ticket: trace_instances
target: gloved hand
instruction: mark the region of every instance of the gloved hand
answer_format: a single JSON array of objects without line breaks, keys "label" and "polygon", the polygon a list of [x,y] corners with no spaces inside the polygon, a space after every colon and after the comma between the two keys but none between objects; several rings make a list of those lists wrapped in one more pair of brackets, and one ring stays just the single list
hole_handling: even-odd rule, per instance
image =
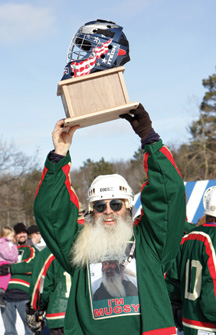
[{"label": "gloved hand", "polygon": [[152,123],[150,118],[149,115],[144,108],[140,102],[136,110],[131,110],[130,113],[135,115],[133,115],[133,116],[129,114],[123,114],[119,116],[129,121],[136,134],[141,138],[141,142],[142,141],[147,137],[150,132],[152,128]]},{"label": "gloved hand", "polygon": [[44,312],[42,311],[37,311],[33,310],[30,306],[30,303],[27,303],[26,306],[26,322],[28,326],[31,330],[33,332],[39,334],[42,329],[43,329],[44,325]]},{"label": "gloved hand", "polygon": [[0,266],[0,275],[2,276],[9,275],[7,274],[11,273],[11,268],[10,264],[4,264]]}]

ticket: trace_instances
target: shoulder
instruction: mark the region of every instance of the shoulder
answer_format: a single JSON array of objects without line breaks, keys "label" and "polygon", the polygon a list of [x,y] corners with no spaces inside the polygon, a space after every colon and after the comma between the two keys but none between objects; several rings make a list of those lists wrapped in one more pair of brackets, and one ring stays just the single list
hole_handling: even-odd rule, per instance
[{"label": "shoulder", "polygon": [[8,243],[8,239],[4,237],[1,237],[0,240],[0,244],[3,244]]}]

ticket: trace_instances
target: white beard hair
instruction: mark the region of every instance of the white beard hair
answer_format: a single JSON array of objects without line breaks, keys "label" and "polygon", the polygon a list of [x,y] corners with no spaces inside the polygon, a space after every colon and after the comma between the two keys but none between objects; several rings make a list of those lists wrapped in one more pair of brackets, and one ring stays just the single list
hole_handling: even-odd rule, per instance
[{"label": "white beard hair", "polygon": [[81,267],[86,266],[87,262],[93,263],[97,263],[103,260],[103,258],[108,257],[113,260],[119,260],[124,255],[126,247],[131,238],[133,234],[133,222],[132,218],[129,213],[125,213],[127,214],[123,217],[113,214],[116,221],[115,226],[104,226],[104,215],[96,219],[91,215],[87,219],[83,228],[80,232],[71,250],[72,262],[73,265]]},{"label": "white beard hair", "polygon": [[103,275],[102,280],[104,286],[108,293],[113,297],[125,297],[126,295],[125,289],[122,283],[122,275],[120,274],[114,273],[112,277],[111,278],[107,278],[106,275]]}]

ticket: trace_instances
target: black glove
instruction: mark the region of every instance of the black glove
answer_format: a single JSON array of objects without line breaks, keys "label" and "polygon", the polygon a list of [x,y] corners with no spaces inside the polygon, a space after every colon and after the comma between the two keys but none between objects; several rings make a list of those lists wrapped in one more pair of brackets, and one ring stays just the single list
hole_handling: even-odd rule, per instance
[{"label": "black glove", "polygon": [[176,328],[180,331],[184,330],[183,329],[182,318],[182,306],[180,305],[176,305],[178,304],[171,303],[172,307],[173,316]]},{"label": "black glove", "polygon": [[11,265],[9,264],[4,264],[0,266],[0,275],[2,276],[9,275],[7,274],[11,273]]},{"label": "black glove", "polygon": [[36,334],[40,334],[40,333],[44,326],[44,312],[42,311],[37,311],[33,310],[30,306],[30,303],[27,303],[26,306],[26,322],[28,326],[31,330],[33,332]]},{"label": "black glove", "polygon": [[152,123],[148,113],[146,111],[142,105],[143,104],[139,104],[136,110],[131,110],[130,113],[135,115],[133,115],[133,116],[129,114],[124,114],[120,115],[120,117],[129,121],[136,134],[141,138],[141,141],[143,141],[149,134],[152,128]]}]

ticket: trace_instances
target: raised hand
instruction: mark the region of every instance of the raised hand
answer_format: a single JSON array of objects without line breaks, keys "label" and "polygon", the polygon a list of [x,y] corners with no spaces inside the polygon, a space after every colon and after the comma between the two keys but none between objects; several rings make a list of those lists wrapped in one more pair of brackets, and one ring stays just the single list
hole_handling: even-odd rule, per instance
[{"label": "raised hand", "polygon": [[152,128],[152,123],[148,113],[147,112],[142,105],[143,104],[139,104],[137,108],[138,109],[132,110],[131,109],[130,114],[124,114],[120,115],[120,117],[125,119],[130,122],[131,125],[135,132],[141,139],[142,140],[146,138],[150,132]]},{"label": "raised hand", "polygon": [[64,119],[62,119],[57,122],[54,129],[52,133],[52,138],[55,149],[55,153],[65,156],[67,153],[71,145],[74,132],[81,126],[78,125],[70,127],[63,127],[64,123]]}]

